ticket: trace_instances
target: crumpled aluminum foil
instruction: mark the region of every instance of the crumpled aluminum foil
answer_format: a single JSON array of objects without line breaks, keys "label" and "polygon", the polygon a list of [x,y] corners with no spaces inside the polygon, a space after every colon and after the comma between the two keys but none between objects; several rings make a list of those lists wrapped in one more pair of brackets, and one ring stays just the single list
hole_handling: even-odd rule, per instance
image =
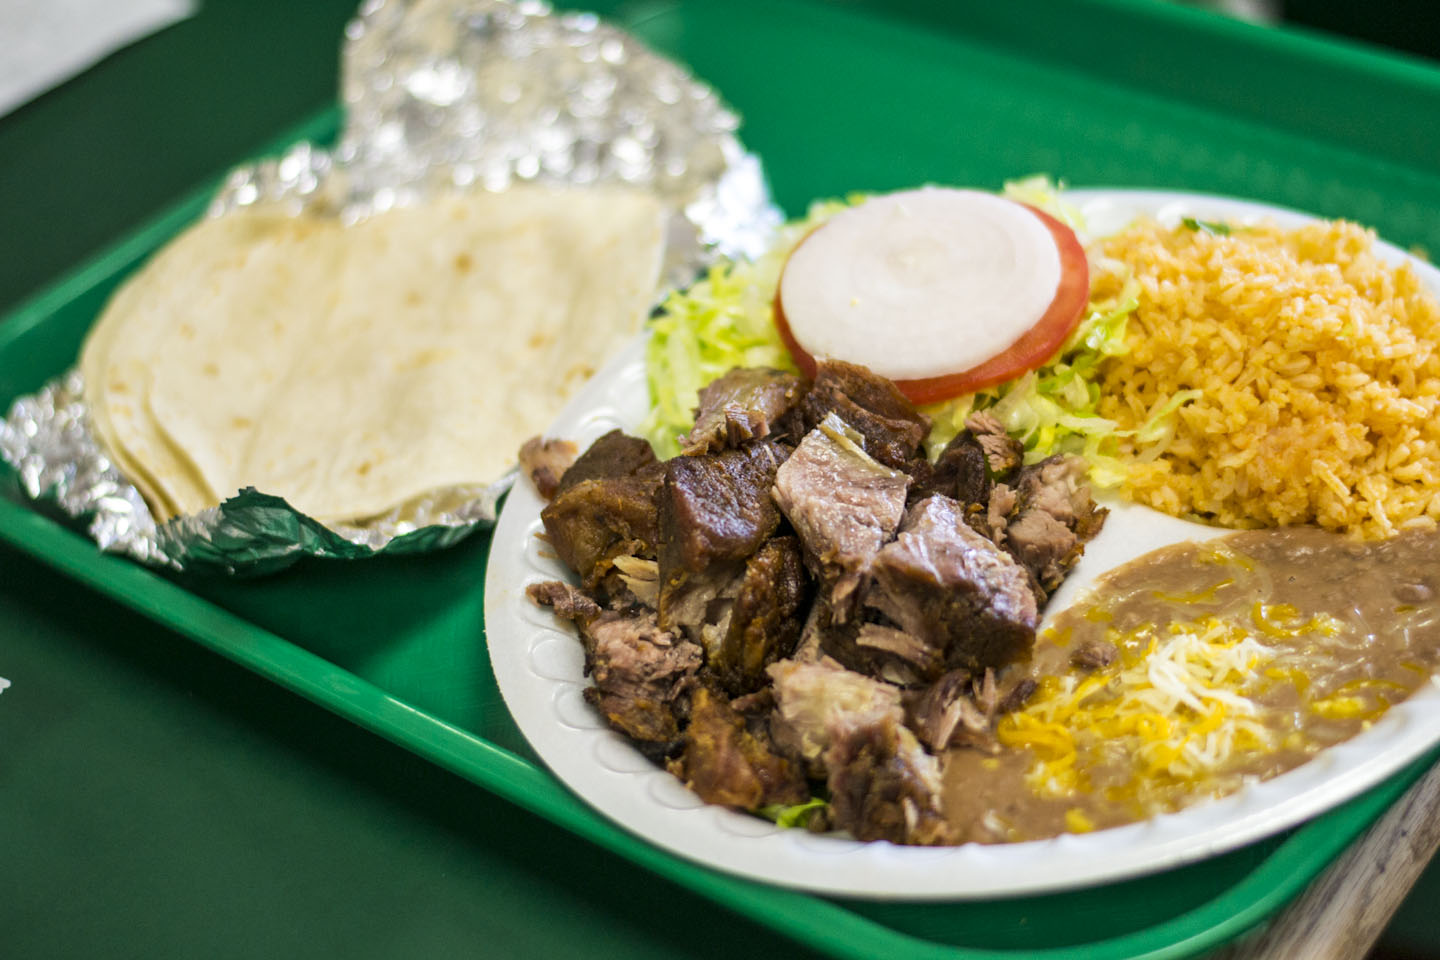
[{"label": "crumpled aluminum foil", "polygon": [[[519,181],[572,185],[619,183],[652,188],[672,210],[665,262],[665,283],[685,285],[717,257],[746,257],[760,254],[781,218],[769,195],[758,159],[746,153],[735,134],[740,121],[711,88],[592,14],[557,14],[536,0],[367,0],[347,27],[340,75],[346,122],[333,151],[300,142],[281,156],[233,171],[210,206],[211,217],[258,205],[297,214],[339,217],[346,225],[445,190],[500,189]],[[157,525],[138,491],[119,474],[88,430],[81,375],[73,370],[35,394],[18,399],[0,426],[0,454],[17,472],[22,490],[33,499],[52,497],[64,514],[90,517],[90,534],[103,549],[174,569],[259,573],[282,567],[303,556],[351,558],[441,548],[494,522],[498,500],[514,480],[514,471],[488,485],[442,491],[407,503],[362,527],[326,527],[262,492],[246,490],[218,507]]]}]

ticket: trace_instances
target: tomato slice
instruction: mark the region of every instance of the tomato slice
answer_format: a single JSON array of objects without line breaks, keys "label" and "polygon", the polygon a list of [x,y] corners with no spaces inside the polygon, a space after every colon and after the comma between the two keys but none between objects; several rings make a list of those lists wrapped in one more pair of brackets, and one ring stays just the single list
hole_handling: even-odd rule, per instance
[{"label": "tomato slice", "polygon": [[[1078,325],[1089,300],[1090,283],[1087,257],[1073,230],[1044,212],[1028,205],[1022,204],[1043,222],[1055,241],[1060,260],[1060,277],[1054,298],[1042,317],[1014,343],[996,356],[968,370],[932,378],[895,381],[896,386],[913,404],[922,405],[946,400],[1014,379],[1041,366],[1055,354]],[[808,377],[814,377],[817,367],[816,359],[797,342],[787,324],[778,286],[773,305],[776,324],[781,338],[800,370]]]}]

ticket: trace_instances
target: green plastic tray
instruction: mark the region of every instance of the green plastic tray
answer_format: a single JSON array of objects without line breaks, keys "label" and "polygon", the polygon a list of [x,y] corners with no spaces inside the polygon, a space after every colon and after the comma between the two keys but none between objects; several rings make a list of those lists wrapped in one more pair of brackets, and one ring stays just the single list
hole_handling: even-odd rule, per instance
[{"label": "green plastic tray", "polygon": [[[821,3],[808,0],[691,0],[685,3],[600,3],[600,11],[713,82],[747,119],[743,137],[765,160],[779,202],[795,214],[813,197],[939,181],[995,187],[1007,177],[1045,170],[1079,185],[1155,186],[1244,196],[1371,223],[1391,241],[1440,251],[1440,124],[1440,71],[1415,63],[1149,3],[1114,0],[1023,0],[1009,4]],[[308,562],[267,580],[226,581],[164,576],[98,552],[82,534],[20,500],[12,482],[0,502],[0,535],[50,565],[289,688],[585,838],[823,952],[845,958],[1093,958],[1197,956],[1255,927],[1289,900],[1435,760],[1432,756],[1370,792],[1295,831],[1188,868],[1077,893],[981,903],[925,905],[823,899],[733,879],[665,854],[592,814],[539,765],[508,717],[494,684],[484,642],[482,596],[488,538],[479,535],[440,555],[346,563]],[[0,403],[34,388],[72,363],[81,339],[115,283],[205,208],[208,192],[191,196],[0,321]],[[338,119],[333,110],[276,142],[330,138]]]}]

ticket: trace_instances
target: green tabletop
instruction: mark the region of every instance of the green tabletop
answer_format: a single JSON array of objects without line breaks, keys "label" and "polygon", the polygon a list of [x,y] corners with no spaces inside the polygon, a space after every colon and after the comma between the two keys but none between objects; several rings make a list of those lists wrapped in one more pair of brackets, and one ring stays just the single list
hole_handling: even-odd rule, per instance
[{"label": "green tabletop", "polygon": [[[74,584],[9,547],[0,546],[0,674],[14,683],[0,697],[0,954],[7,957],[164,957],[417,956],[681,958],[784,956],[802,960],[816,955],[542,821]],[[354,1],[210,0],[196,17],[135,45],[0,121],[0,313],[160,208],[335,100],[336,52]],[[1433,870],[1408,909],[1408,941],[1436,884]]]},{"label": "green tabletop", "polygon": [[[96,599],[8,548],[0,548],[0,664],[13,685],[0,696],[0,920],[6,957],[451,957],[722,958],[759,947],[780,951],[783,941],[349,724],[111,603]],[[803,960],[814,955],[784,943],[785,954]]]}]

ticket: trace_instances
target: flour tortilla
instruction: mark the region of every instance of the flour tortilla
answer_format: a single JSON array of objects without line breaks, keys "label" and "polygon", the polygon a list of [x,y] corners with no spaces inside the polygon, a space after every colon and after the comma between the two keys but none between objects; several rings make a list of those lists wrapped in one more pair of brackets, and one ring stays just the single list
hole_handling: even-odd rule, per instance
[{"label": "flour tortilla", "polygon": [[192,513],[218,501],[183,451],[173,446],[149,413],[149,399],[156,351],[165,338],[193,338],[200,319],[224,308],[244,274],[262,275],[264,263],[252,263],[248,271],[241,269],[246,259],[265,254],[264,238],[276,232],[277,218],[235,217],[202,222],[166,248],[117,292],[83,346],[80,363],[92,428],[118,468],[133,482],[162,519],[178,513]]},{"label": "flour tortilla", "polygon": [[617,189],[561,190],[525,188],[500,193],[455,195],[344,227],[330,221],[235,214],[199,225],[175,241],[114,303],[85,346],[86,375],[101,384],[105,444],[122,449],[181,513],[214,503],[248,485],[284,497],[297,509],[330,523],[362,521],[432,489],[494,481],[511,465],[522,441],[545,428],[571,394],[642,323],[658,287],[663,210],[649,194]]}]

